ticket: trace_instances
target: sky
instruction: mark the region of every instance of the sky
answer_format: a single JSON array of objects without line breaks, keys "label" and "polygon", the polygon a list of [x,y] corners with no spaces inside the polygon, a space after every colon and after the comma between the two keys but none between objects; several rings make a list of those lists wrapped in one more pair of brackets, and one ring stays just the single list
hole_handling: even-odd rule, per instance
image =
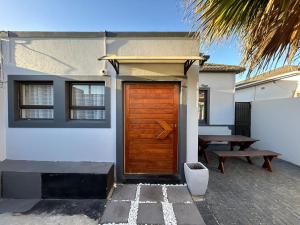
[{"label": "sky", "polygon": [[[192,22],[185,19],[184,14],[183,0],[0,0],[0,30],[11,31],[105,31],[103,30],[112,31],[191,31],[192,27]],[[203,52],[210,55],[209,63],[217,63],[238,65],[240,62],[240,52],[237,41],[229,41],[217,46],[211,47]]]}]

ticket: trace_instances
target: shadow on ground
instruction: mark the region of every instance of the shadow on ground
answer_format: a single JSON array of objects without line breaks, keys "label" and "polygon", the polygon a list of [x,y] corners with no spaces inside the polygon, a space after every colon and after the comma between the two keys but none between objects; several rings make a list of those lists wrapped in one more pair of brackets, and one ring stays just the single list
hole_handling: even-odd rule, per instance
[{"label": "shadow on ground", "polygon": [[224,149],[224,146],[210,146],[209,155],[211,162],[208,166],[210,178],[207,192],[205,196],[205,200],[196,204],[207,225],[213,225],[218,224],[225,225],[240,224],[245,225],[262,224],[266,225],[271,224],[281,225],[286,224],[300,224],[300,167],[294,165],[285,161],[278,159],[273,159],[273,172],[269,172],[261,168],[264,159],[253,159],[254,165],[248,164],[245,159],[239,158],[230,158],[225,161],[225,174],[220,173],[217,168],[218,164],[217,158],[211,151],[218,149]]},{"label": "shadow on ground", "polygon": [[35,214],[43,214],[45,213],[51,215],[66,215],[70,216],[77,215],[84,215],[94,220],[98,220],[101,216],[105,206],[106,201],[104,200],[41,200],[29,210],[23,213],[24,215]]}]

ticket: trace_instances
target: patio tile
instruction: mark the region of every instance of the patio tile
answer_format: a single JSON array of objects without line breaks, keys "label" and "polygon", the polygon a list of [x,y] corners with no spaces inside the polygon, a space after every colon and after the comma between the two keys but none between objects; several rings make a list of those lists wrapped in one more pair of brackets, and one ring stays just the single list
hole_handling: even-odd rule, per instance
[{"label": "patio tile", "polygon": [[129,212],[131,204],[130,202],[108,202],[106,208],[100,221],[100,224],[107,223],[127,223],[128,221]]},{"label": "patio tile", "polygon": [[112,200],[128,200],[132,201],[135,200],[136,193],[137,187],[136,185],[118,185],[114,191],[112,196]]},{"label": "patio tile", "polygon": [[205,223],[197,208],[194,203],[174,203],[173,206],[173,208],[177,222],[178,225],[205,225]]},{"label": "patio tile", "polygon": [[186,186],[169,186],[167,187],[167,191],[168,201],[171,203],[176,203],[191,202],[193,201],[188,190]]},{"label": "patio tile", "polygon": [[[210,217],[214,217],[218,224],[230,225],[233,224],[274,224],[278,225],[295,224],[299,224],[300,218],[300,167],[279,159],[272,160],[273,168],[273,172],[271,173],[262,169],[263,158],[253,158],[253,165],[248,164],[244,158],[228,158],[225,163],[226,170],[225,174],[220,173],[217,168],[218,162],[218,157],[210,151],[208,151],[211,162],[208,166],[210,173],[210,178],[207,192],[205,196],[205,201],[196,203],[203,218],[208,225],[210,224],[206,214],[208,210]],[[222,145],[210,145],[209,150],[223,150],[229,147]]]},{"label": "patio tile", "polygon": [[163,200],[163,198],[162,187],[157,185],[143,185],[141,186],[140,197],[140,201],[147,201],[158,202],[162,202]]},{"label": "patio tile", "polygon": [[164,224],[164,220],[163,216],[162,207],[161,203],[140,203],[139,205],[137,221],[137,224]]}]

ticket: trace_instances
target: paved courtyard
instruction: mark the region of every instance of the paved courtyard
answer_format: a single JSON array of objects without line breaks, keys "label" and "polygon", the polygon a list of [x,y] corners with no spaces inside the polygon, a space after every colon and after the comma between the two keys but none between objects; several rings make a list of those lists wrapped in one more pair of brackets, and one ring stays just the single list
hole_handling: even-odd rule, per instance
[{"label": "paved courtyard", "polygon": [[[213,225],[217,224],[224,225],[255,225],[259,224],[266,225],[287,225],[285,224],[293,225],[300,224],[300,167],[294,165],[279,159],[273,159],[273,172],[271,173],[261,168],[263,161],[262,159],[252,160],[256,165],[250,165],[244,159],[236,158],[230,158],[225,161],[225,174],[221,174],[217,169],[218,163],[217,158],[213,153],[209,152],[209,156],[212,161],[208,166],[210,174],[210,178],[207,192],[205,197],[205,201],[197,202],[198,207],[204,220],[207,225]],[[214,145],[210,148],[216,148]]]},{"label": "paved courtyard", "polygon": [[172,224],[185,225],[205,225],[205,224],[185,185],[159,185],[155,184],[149,185],[145,184],[133,185],[128,184],[124,185],[118,185],[112,196],[111,200],[107,202],[106,208],[99,224],[167,224],[174,225]]},{"label": "paved courtyard", "polygon": [[114,191],[112,197],[108,201],[104,200],[48,200],[30,199],[24,200],[0,199],[0,225],[83,225],[112,224],[162,224],[209,225],[296,225],[300,224],[300,168],[285,161],[277,159],[273,160],[273,172],[271,173],[261,168],[263,161],[262,159],[253,160],[254,165],[249,165],[244,159],[236,158],[228,159],[225,163],[225,174],[220,173],[217,169],[218,162],[216,156],[209,152],[211,162],[208,166],[210,178],[207,192],[203,201],[193,202],[186,186],[182,185],[118,185]]},{"label": "paved courtyard", "polygon": [[141,225],[146,224],[154,224],[161,225],[165,224],[192,225],[205,225],[203,220],[185,185],[142,185],[120,184],[115,189],[112,196],[108,201],[104,200],[49,200],[27,199],[0,199],[0,225],[58,225],[86,225],[107,224],[132,225],[137,224]]},{"label": "paved courtyard", "polygon": [[28,199],[0,199],[0,225],[72,225],[97,225],[99,218],[101,218],[105,206],[106,200],[59,200],[50,200]]}]

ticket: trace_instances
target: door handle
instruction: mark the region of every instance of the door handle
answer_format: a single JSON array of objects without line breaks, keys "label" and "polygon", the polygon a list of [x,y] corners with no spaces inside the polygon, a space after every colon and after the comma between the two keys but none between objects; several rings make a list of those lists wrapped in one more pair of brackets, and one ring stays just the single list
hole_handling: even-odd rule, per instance
[{"label": "door handle", "polygon": [[156,122],[158,123],[163,130],[158,134],[156,138],[162,140],[167,138],[169,134],[173,131],[173,129],[166,121],[162,120],[157,120]]}]

